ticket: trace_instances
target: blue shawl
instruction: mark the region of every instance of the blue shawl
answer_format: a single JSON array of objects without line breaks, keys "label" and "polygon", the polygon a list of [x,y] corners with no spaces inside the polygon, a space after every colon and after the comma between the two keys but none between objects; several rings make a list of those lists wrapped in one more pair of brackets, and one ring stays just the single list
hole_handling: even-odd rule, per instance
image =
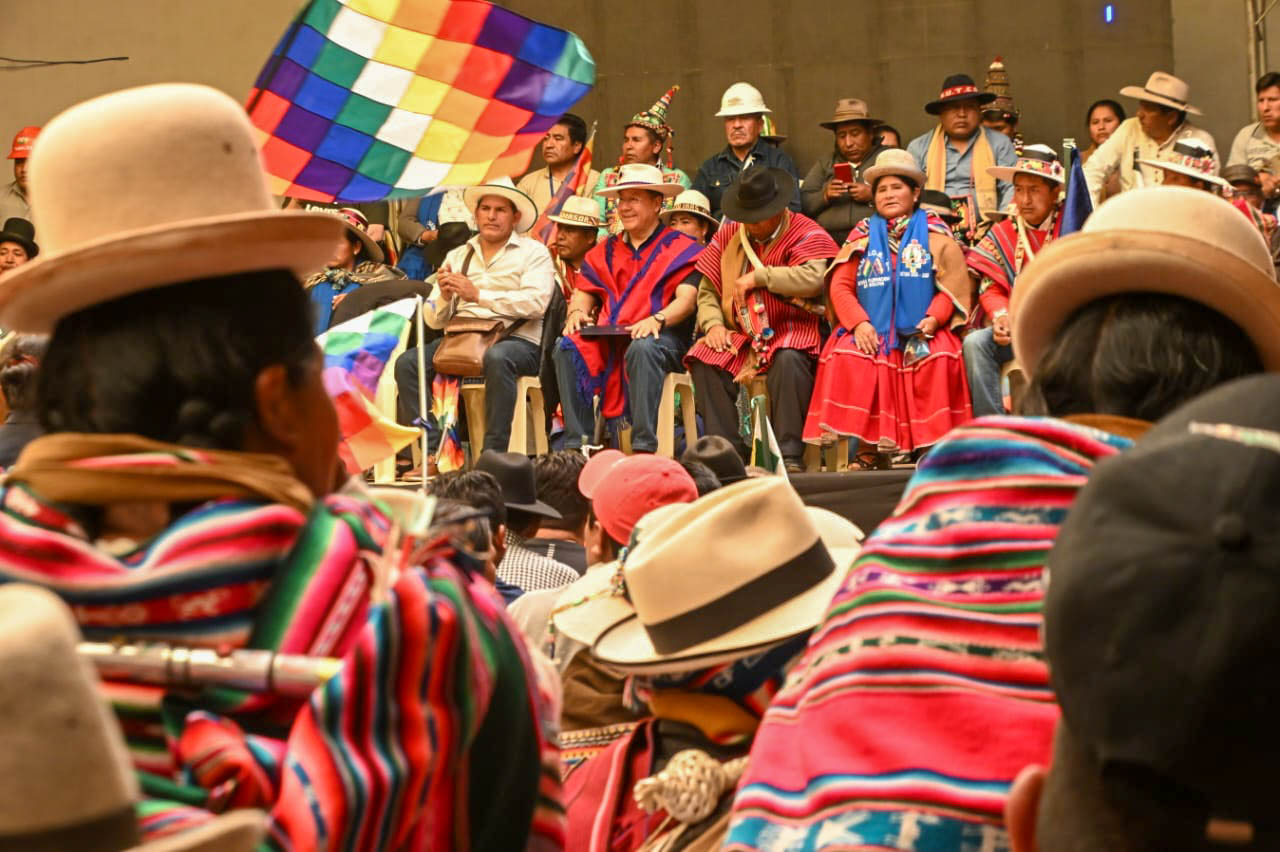
[{"label": "blue shawl", "polygon": [[895,251],[890,244],[887,221],[877,213],[869,219],[868,243],[857,270],[857,296],[881,340],[881,355],[899,346],[903,339],[915,333],[935,294],[933,259],[929,247],[928,213],[918,208],[909,221]]}]

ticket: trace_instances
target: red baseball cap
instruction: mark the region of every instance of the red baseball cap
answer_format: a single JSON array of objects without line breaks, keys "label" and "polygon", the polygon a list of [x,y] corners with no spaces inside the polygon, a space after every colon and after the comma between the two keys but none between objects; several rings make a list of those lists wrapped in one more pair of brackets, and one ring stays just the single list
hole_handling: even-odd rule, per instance
[{"label": "red baseball cap", "polygon": [[639,454],[617,460],[594,483],[592,499],[593,513],[608,535],[616,541],[625,544],[629,541],[634,526],[641,518],[656,508],[675,503],[686,503],[696,501],[698,495],[694,481],[680,463],[670,458],[647,454]]},{"label": "red baseball cap", "polygon": [[606,473],[628,456],[615,449],[606,449],[590,457],[586,464],[580,472],[578,482],[579,491],[589,500],[593,499],[594,491]]},{"label": "red baseball cap", "polygon": [[41,129],[37,126],[29,126],[21,129],[14,137],[8,159],[24,159],[30,156],[32,146]]}]

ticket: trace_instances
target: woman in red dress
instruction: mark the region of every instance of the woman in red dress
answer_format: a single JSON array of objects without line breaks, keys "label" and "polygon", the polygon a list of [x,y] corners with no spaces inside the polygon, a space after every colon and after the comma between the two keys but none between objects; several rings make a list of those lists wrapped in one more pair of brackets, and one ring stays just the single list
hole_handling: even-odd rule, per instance
[{"label": "woman in red dress", "polygon": [[949,328],[954,318],[964,318],[969,287],[962,251],[951,237],[948,226],[935,214],[919,209],[918,200],[924,176],[908,152],[894,149],[883,152],[865,175],[871,183],[876,214],[855,227],[836,259],[829,289],[838,324],[820,355],[816,383],[804,431],[805,442],[822,444],[854,436],[863,443],[858,460],[866,466],[873,454],[912,453],[926,448],[972,416],[959,339]]}]

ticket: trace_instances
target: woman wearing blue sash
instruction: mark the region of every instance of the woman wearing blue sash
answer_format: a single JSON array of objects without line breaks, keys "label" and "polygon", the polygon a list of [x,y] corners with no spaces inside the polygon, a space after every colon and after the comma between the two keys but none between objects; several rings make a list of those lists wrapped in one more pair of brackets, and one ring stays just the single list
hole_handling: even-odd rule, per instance
[{"label": "woman wearing blue sash", "polygon": [[951,330],[952,322],[967,315],[971,287],[960,247],[953,241],[949,228],[937,215],[917,207],[924,176],[909,153],[895,148],[882,153],[864,174],[872,187],[875,215],[858,223],[834,261],[829,295],[839,324],[822,351],[804,434],[805,442],[822,444],[854,436],[864,444],[858,457],[861,464],[870,465],[876,453],[914,452],[931,446],[949,430],[972,417],[959,338]]}]

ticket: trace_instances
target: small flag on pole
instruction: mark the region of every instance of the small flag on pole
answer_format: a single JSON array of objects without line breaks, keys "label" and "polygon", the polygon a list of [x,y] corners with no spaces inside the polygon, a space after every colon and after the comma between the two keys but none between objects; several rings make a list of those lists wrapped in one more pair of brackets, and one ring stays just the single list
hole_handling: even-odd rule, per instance
[{"label": "small flag on pole", "polygon": [[751,465],[770,471],[787,478],[784,459],[765,409],[765,396],[756,396],[751,399],[754,424],[752,442]]},{"label": "small flag on pole", "polygon": [[324,202],[363,202],[421,195],[433,187],[477,185],[493,178],[522,174],[544,133],[594,86],[596,63],[575,34],[538,23],[484,0],[310,0],[270,55],[249,96],[247,110],[257,131],[272,194]]},{"label": "small flag on pole", "polygon": [[590,134],[570,174],[566,176],[556,193],[540,213],[531,230],[534,237],[548,246],[553,242],[556,230],[556,223],[549,221],[549,216],[558,215],[569,197],[584,194],[585,186],[591,167],[596,128],[594,123]]},{"label": "small flag on pole", "polygon": [[1060,237],[1080,230],[1093,210],[1092,200],[1082,168],[1079,151],[1073,147],[1070,152],[1070,165],[1067,188],[1062,213],[1062,222],[1060,230]]},{"label": "small flag on pole", "polygon": [[410,321],[416,308],[415,299],[405,299],[358,316],[316,337],[324,355],[324,384],[337,410],[341,437],[339,453],[349,473],[356,474],[397,453],[417,437],[418,430],[400,425],[382,414],[381,409],[394,405],[395,393],[394,378],[385,369],[406,347]]}]

